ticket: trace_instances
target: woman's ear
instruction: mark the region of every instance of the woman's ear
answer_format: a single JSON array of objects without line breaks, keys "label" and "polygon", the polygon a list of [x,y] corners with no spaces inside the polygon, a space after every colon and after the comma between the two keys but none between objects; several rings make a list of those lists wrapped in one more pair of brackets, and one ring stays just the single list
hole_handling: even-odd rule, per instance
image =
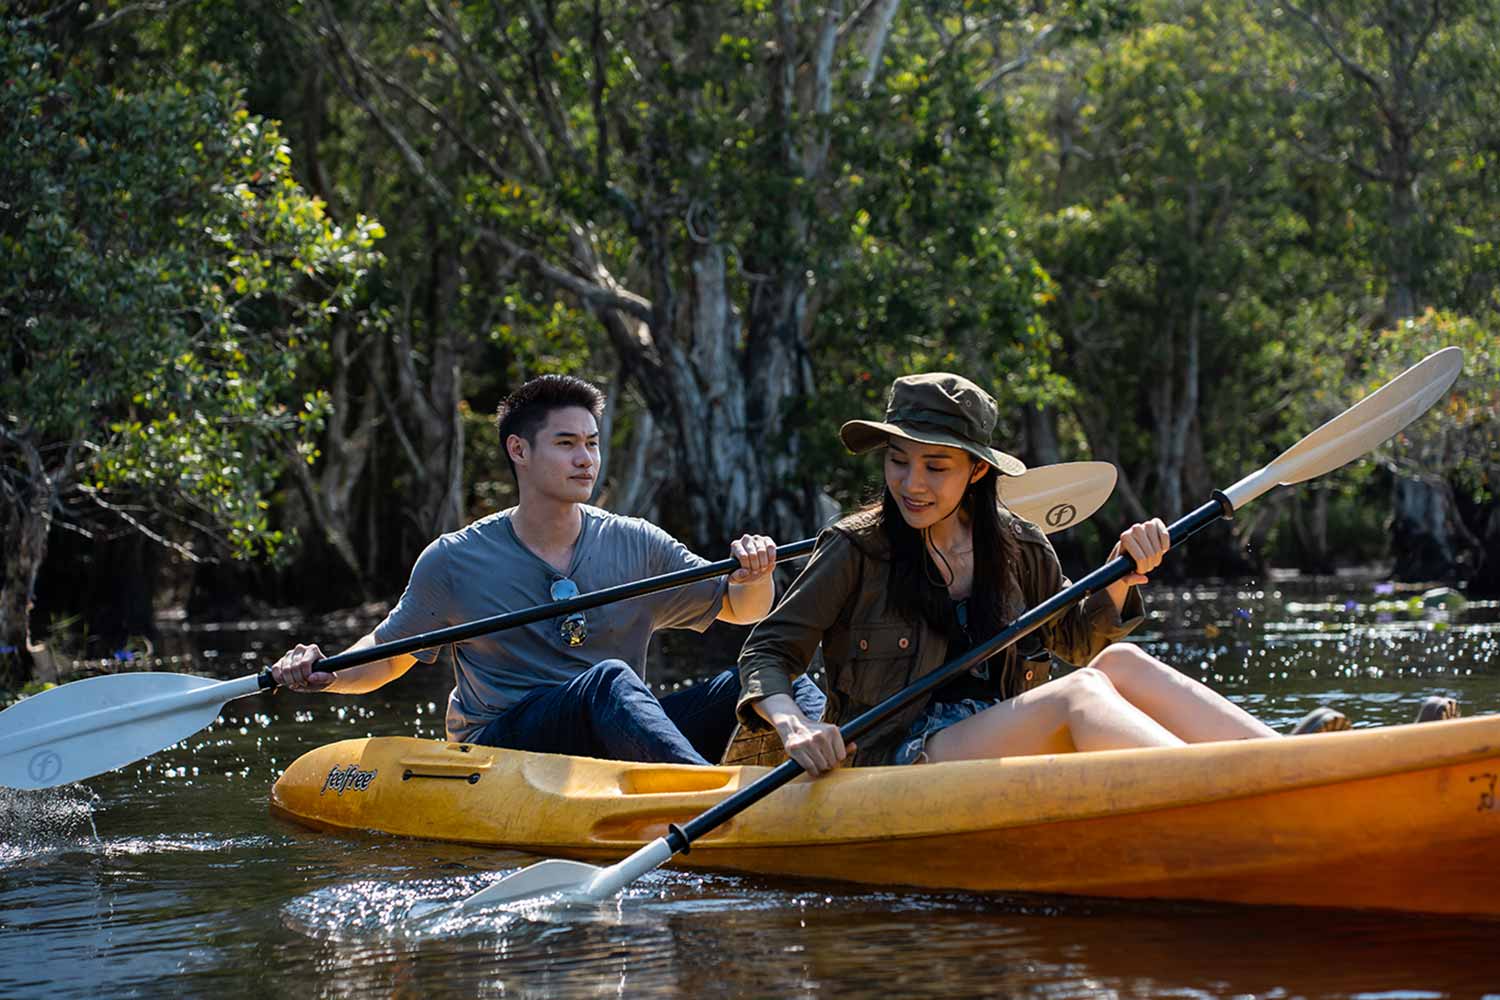
[{"label": "woman's ear", "polygon": [[991,470],[991,466],[986,462],[975,460],[971,471],[969,483],[971,485],[983,478],[985,474]]}]

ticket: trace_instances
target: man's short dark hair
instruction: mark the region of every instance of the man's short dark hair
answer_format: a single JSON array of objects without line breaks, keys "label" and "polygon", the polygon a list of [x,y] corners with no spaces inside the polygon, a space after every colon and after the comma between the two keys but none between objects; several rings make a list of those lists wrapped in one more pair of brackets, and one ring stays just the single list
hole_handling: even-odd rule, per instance
[{"label": "man's short dark hair", "polygon": [[514,478],[516,470],[506,446],[509,436],[519,435],[535,448],[537,432],[545,425],[549,415],[556,410],[576,407],[588,410],[597,421],[601,417],[605,396],[594,384],[570,375],[546,374],[529,380],[503,400],[497,410],[497,424],[502,451]]}]

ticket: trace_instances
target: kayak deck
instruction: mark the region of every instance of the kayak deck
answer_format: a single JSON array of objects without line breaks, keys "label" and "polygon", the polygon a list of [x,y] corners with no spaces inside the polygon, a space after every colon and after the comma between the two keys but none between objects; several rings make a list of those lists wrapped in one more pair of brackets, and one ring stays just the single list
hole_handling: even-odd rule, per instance
[{"label": "kayak deck", "polygon": [[[1374,908],[1500,916],[1500,715],[1282,739],[886,768],[850,768],[816,781],[799,779],[703,837],[673,863],[686,867],[931,888]],[[272,812],[318,830],[361,830],[512,848],[534,853],[592,860],[620,858],[767,773],[765,768],[633,764],[395,737],[347,740],[313,750],[292,764],[272,789]]]}]

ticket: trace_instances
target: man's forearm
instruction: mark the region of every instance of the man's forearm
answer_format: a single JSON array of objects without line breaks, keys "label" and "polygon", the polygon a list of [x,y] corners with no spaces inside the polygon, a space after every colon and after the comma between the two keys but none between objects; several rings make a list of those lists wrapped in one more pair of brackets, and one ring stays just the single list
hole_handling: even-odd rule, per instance
[{"label": "man's forearm", "polygon": [[719,616],[721,620],[734,624],[750,625],[758,622],[769,613],[774,602],[775,589],[773,576],[768,573],[760,579],[746,584],[730,583],[727,589],[724,612]]},{"label": "man's forearm", "polygon": [[[404,654],[391,657],[334,671],[334,681],[325,691],[330,693],[347,694],[364,694],[375,690],[403,675],[416,662],[414,657]],[[372,648],[377,642],[372,633],[365,635],[344,652],[350,652]]]}]

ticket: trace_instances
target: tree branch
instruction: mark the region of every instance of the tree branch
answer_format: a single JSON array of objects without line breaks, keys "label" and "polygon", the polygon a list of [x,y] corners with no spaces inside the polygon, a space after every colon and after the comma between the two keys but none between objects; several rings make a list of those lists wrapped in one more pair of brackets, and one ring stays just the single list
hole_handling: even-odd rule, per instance
[{"label": "tree branch", "polygon": [[1394,121],[1394,116],[1387,97],[1374,75],[1343,52],[1325,25],[1310,13],[1290,3],[1284,3],[1285,8],[1313,28],[1319,40],[1349,74],[1368,88],[1375,97],[1377,105],[1388,121]]},{"label": "tree branch", "polygon": [[1006,78],[1022,70],[1032,61],[1038,49],[1042,47],[1056,30],[1056,24],[1047,24],[1034,34],[1032,38],[1018,55],[1000,66],[986,79],[980,83],[977,89],[981,92],[989,92]]},{"label": "tree branch", "polygon": [[[900,6],[900,0],[875,0],[871,26],[861,49],[865,64],[865,69],[860,82],[861,91],[867,92],[872,87],[880,69],[883,58],[883,52],[895,18]],[[847,25],[837,33],[842,34],[847,29]]]},{"label": "tree branch", "polygon": [[104,499],[100,491],[88,484],[80,483],[75,488],[102,509],[116,515],[134,530],[165,548],[194,563],[202,564],[209,561],[195,553],[191,548],[167,538],[151,529],[143,522],[133,516],[125,506],[111,503]]},{"label": "tree branch", "polygon": [[490,98],[491,102],[498,102],[498,110],[512,122],[534,165],[545,180],[551,180],[553,173],[549,156],[526,117],[511,95],[511,88],[505,82],[498,79],[484,60],[471,60],[465,55],[474,48],[473,40],[465,36],[457,25],[443,16],[441,11],[428,0],[424,0],[424,6],[431,19],[439,28],[439,37],[445,49],[465,76],[477,70],[485,79],[477,82],[477,87]]},{"label": "tree branch", "polygon": [[618,309],[644,321],[650,321],[654,315],[650,301],[636,294],[623,289],[611,289],[594,281],[576,275],[548,261],[533,251],[524,247],[497,231],[486,227],[478,227],[477,233],[492,244],[512,255],[516,261],[527,263],[549,281],[576,295],[590,307],[596,309]]},{"label": "tree branch", "polygon": [[[166,13],[174,8],[188,5],[192,0],[160,0],[160,2],[144,2],[123,6],[107,15],[92,22],[85,27],[84,31],[89,33],[105,29],[117,21],[141,13],[157,15]],[[79,4],[67,4],[56,10],[62,10]]]}]

